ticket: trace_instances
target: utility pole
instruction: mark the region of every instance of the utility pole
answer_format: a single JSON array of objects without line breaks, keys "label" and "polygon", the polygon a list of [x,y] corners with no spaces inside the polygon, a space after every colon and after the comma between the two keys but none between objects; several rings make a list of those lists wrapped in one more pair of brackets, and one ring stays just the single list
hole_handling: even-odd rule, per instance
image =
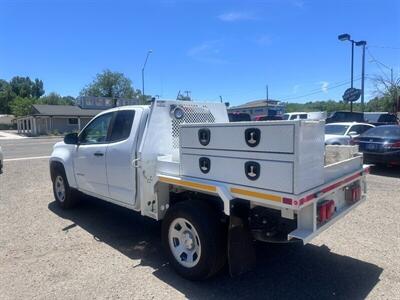
[{"label": "utility pole", "polygon": [[365,41],[360,41],[355,43],[357,47],[358,46],[362,46],[363,47],[362,51],[362,74],[361,91],[361,109],[363,113],[364,111],[364,103],[365,85],[365,49],[367,42]]},{"label": "utility pole", "polygon": [[[355,42],[351,37],[350,35],[346,33],[347,34],[342,34],[338,36],[338,39],[341,41],[350,41],[351,43],[351,88],[353,88],[353,79],[354,61],[354,46]],[[353,103],[351,100],[350,105],[350,109],[352,113],[353,110]]]},{"label": "utility pole", "polygon": [[148,50],[144,64],[142,68],[142,100],[144,104],[145,98],[145,81],[144,83],[145,79],[144,76],[145,69],[147,62],[148,59],[150,54],[152,53],[152,50]]}]

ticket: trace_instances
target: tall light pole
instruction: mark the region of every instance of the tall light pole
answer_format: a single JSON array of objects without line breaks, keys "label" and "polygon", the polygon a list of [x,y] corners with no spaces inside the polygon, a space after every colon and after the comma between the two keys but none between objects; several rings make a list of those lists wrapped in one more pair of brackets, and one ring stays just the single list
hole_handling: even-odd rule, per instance
[{"label": "tall light pole", "polygon": [[144,75],[145,69],[149,56],[152,52],[152,50],[148,50],[144,64],[142,68],[142,99],[144,103],[145,99],[145,92],[144,87],[145,89]]},{"label": "tall light pole", "polygon": [[[338,39],[341,41],[350,41],[351,43],[351,88],[353,88],[353,79],[354,61],[354,47],[355,41],[351,39],[351,38],[350,34],[345,33],[338,36]],[[350,109],[352,113],[353,110],[353,103],[351,100],[350,105]]]},{"label": "tall light pole", "polygon": [[363,47],[362,58],[362,73],[361,92],[361,107],[363,113],[364,111],[364,96],[365,86],[364,88],[365,80],[365,47],[367,43],[366,41],[359,41],[354,44],[357,46],[361,46]]}]

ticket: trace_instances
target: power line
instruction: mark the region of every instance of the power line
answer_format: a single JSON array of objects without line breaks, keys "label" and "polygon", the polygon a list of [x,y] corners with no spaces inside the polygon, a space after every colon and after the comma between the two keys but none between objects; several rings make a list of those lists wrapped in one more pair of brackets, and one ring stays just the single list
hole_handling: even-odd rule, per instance
[{"label": "power line", "polygon": [[385,49],[400,50],[400,47],[385,46],[375,45],[370,45],[367,47],[378,48]]},{"label": "power line", "polygon": [[386,72],[384,72],[381,66],[382,65],[389,69],[390,69],[390,68],[381,62],[376,59],[372,54],[368,47],[367,48],[366,47],[367,51],[367,52],[374,62],[375,62],[379,69],[385,77],[389,80],[389,78],[387,76]]},{"label": "power line", "polygon": [[[293,97],[294,96],[290,96],[281,98],[281,101],[295,100],[298,99],[313,95],[321,93],[322,93],[326,92],[320,88],[312,90],[311,91],[305,94]],[[341,81],[343,82],[339,82],[332,86],[328,87],[324,90],[330,90],[338,88],[346,85],[350,83],[350,81]],[[358,81],[362,78],[360,77],[356,78],[352,81]]]}]

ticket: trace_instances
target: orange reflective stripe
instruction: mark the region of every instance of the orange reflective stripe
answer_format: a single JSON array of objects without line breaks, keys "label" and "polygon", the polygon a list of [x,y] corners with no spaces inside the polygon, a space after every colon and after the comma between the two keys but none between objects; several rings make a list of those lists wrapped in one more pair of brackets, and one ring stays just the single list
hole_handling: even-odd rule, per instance
[{"label": "orange reflective stripe", "polygon": [[159,180],[162,182],[176,185],[181,186],[189,187],[191,188],[204,190],[212,192],[216,192],[217,190],[215,186],[208,185],[195,182],[191,182],[182,180],[179,180],[171,178],[159,176]]},{"label": "orange reflective stripe", "polygon": [[282,197],[274,195],[257,192],[247,190],[236,188],[231,188],[231,191],[232,193],[241,195],[253,197],[276,202],[282,202]]}]

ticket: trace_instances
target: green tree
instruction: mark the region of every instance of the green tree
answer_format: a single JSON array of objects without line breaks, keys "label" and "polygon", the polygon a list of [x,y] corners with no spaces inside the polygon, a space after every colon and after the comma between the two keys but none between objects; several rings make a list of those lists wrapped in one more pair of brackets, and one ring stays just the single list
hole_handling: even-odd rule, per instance
[{"label": "green tree", "polygon": [[107,97],[116,98],[134,98],[136,95],[135,91],[133,88],[131,80],[122,73],[117,72],[113,72],[109,70],[105,70],[101,73],[97,74],[93,82],[89,84],[81,90],[80,95],[83,96]]},{"label": "green tree", "polygon": [[44,94],[43,82],[39,79],[35,79],[35,81],[33,81],[28,77],[24,77],[16,76],[11,79],[10,84],[12,92],[17,96],[19,96],[25,98],[38,98]]},{"label": "green tree", "polygon": [[38,98],[44,95],[45,91],[43,85],[43,81],[36,78],[32,86],[32,90],[31,91],[32,95],[31,96],[35,98]]},{"label": "green tree", "polygon": [[31,98],[16,96],[10,104],[11,111],[13,115],[17,117],[22,116],[28,115],[31,111],[32,106],[35,102],[35,100]]},{"label": "green tree", "polygon": [[73,97],[69,96],[63,97],[60,95],[54,92],[52,92],[47,95],[43,96],[36,101],[36,103],[40,104],[57,105],[73,105],[75,104],[75,100]]},{"label": "green tree", "polygon": [[10,114],[11,112],[10,103],[16,95],[12,92],[10,84],[7,81],[0,79],[0,114]]}]

